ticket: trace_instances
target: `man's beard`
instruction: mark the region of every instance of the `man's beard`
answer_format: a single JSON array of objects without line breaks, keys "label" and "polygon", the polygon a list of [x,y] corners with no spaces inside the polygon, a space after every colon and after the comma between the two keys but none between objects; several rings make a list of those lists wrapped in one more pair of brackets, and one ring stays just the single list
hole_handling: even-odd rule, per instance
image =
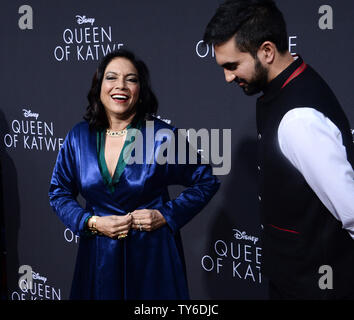
[{"label": "man's beard", "polygon": [[238,83],[243,83],[246,84],[242,87],[241,87],[246,95],[250,96],[258,93],[267,85],[268,79],[268,69],[264,68],[257,56],[255,59],[255,71],[253,76],[251,80],[248,82],[246,80],[237,78],[234,80]]}]

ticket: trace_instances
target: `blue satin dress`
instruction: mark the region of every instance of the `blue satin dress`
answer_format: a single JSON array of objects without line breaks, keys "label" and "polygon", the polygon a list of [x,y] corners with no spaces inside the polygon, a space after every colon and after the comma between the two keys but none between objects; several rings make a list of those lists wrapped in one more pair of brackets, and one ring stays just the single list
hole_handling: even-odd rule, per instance
[{"label": "blue satin dress", "polygon": [[[105,184],[99,166],[97,150],[97,132],[89,129],[87,122],[80,122],[68,134],[60,151],[54,168],[49,192],[50,204],[63,223],[80,237],[70,299],[129,299],[133,300],[156,299],[189,299],[184,258],[180,230],[188,222],[206,205],[219,188],[219,181],[212,173],[211,166],[203,164],[160,164],[147,161],[148,153],[144,154],[144,162],[140,164],[136,163],[126,164],[113,191]],[[124,215],[136,209],[159,209],[168,223],[151,232],[130,229],[127,239],[119,240],[99,235],[88,235],[84,221],[90,216]],[[182,185],[187,188],[175,199],[171,200],[168,193],[168,185]],[[168,129],[176,135],[177,130],[159,119],[154,119],[153,124],[154,133],[161,129]],[[148,140],[148,132],[144,121],[141,130],[145,148]],[[154,141],[155,151],[171,138],[167,134],[164,141]],[[79,192],[86,201],[85,209],[80,206],[76,199]]]}]

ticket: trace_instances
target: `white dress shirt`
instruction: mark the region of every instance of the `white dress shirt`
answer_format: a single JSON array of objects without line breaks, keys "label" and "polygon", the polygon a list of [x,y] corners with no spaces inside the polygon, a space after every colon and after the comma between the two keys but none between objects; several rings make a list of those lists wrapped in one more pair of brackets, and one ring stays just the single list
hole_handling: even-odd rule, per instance
[{"label": "white dress shirt", "polygon": [[342,137],[341,133],[334,123],[320,112],[312,108],[301,107],[293,109],[287,112],[281,121],[278,130],[278,139],[281,151],[284,155],[301,173],[306,181],[322,202],[337,220],[341,221],[343,228],[347,230],[354,240],[354,171],[347,159],[346,150],[342,142]]}]

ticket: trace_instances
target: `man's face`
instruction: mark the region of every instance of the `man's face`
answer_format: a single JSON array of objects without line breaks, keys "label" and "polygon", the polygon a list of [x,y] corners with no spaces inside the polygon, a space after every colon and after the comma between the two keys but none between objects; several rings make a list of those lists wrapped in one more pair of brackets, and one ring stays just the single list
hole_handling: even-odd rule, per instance
[{"label": "man's face", "polygon": [[230,83],[234,81],[241,87],[246,95],[253,95],[259,93],[264,88],[268,81],[268,71],[262,64],[258,57],[254,58],[249,52],[242,52],[237,48],[234,36],[230,39],[222,44],[215,45],[215,54],[217,63],[224,69],[224,72],[226,81]]}]

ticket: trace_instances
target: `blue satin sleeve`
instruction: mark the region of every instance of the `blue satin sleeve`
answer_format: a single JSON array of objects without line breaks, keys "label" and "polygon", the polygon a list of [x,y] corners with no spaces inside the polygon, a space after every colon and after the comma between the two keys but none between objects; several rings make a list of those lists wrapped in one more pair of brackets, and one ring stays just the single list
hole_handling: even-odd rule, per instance
[{"label": "blue satin sleeve", "polygon": [[79,192],[77,165],[80,161],[79,157],[80,155],[77,138],[76,139],[74,130],[71,130],[65,139],[62,147],[59,152],[53,172],[50,184],[49,195],[49,201],[51,206],[60,219],[71,231],[77,235],[82,236],[88,235],[85,224],[86,219],[93,214],[88,211],[83,209],[76,199]]},{"label": "blue satin sleeve", "polygon": [[204,208],[218,190],[220,185],[220,182],[217,177],[213,175],[211,166],[208,164],[201,164],[201,156],[195,151],[197,160],[197,164],[193,164],[189,163],[189,145],[186,140],[186,164],[182,164],[178,163],[179,156],[178,153],[178,139],[186,139],[177,133],[175,128],[175,139],[176,143],[175,160],[175,164],[168,164],[166,167],[167,173],[166,173],[168,185],[181,185],[187,187],[178,197],[163,204],[162,206],[155,208],[161,212],[171,230],[175,233],[186,224],[198,213]]}]

